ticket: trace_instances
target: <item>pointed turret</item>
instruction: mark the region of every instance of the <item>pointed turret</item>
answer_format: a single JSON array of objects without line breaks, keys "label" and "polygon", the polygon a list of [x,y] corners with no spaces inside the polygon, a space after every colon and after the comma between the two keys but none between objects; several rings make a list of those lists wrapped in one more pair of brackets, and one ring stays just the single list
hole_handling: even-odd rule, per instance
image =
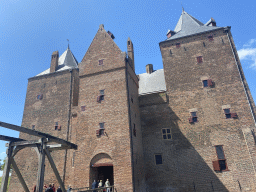
[{"label": "pointed turret", "polygon": [[133,69],[135,69],[134,66],[134,53],[133,44],[130,38],[128,36],[127,44],[128,58],[128,62]]},{"label": "pointed turret", "polygon": [[68,69],[76,68],[78,67],[78,63],[76,59],[70,49],[68,44],[68,47],[64,53],[59,57],[59,52],[57,51],[53,52],[51,59],[51,63],[50,68],[44,71],[37,75],[36,76],[44,75],[47,74],[55,72],[62,71]]},{"label": "pointed turret", "polygon": [[174,31],[169,30],[167,33],[167,40],[170,40],[179,38],[192,35],[209,31],[217,29],[221,27],[216,27],[216,23],[214,19],[210,19],[205,25],[201,22],[186,12],[182,6],[182,12],[180,17],[178,21],[174,30]]}]

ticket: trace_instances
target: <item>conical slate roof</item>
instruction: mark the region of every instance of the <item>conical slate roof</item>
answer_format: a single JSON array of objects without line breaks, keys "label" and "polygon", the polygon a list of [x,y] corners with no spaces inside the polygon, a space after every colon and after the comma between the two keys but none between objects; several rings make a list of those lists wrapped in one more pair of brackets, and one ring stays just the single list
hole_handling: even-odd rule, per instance
[{"label": "conical slate roof", "polygon": [[222,27],[212,26],[207,26],[205,23],[205,25],[201,22],[193,17],[183,10],[181,15],[176,26],[174,30],[175,34],[174,34],[166,40],[170,40],[179,38],[192,35],[199,33],[202,33],[208,31],[215,30]]},{"label": "conical slate roof", "polygon": [[[76,68],[78,67],[78,63],[76,59],[73,54],[69,48],[69,45],[66,51],[65,49],[65,51],[59,58],[58,63],[58,67],[56,71],[57,72],[69,69]],[[39,76],[43,75],[51,73],[50,72],[50,68],[46,70],[35,76]]]}]

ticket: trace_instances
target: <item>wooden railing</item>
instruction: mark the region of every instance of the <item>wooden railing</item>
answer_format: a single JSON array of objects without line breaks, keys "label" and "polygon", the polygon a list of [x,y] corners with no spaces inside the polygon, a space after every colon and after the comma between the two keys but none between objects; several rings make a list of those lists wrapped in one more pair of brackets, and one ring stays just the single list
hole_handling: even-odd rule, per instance
[{"label": "wooden railing", "polygon": [[[117,190],[113,187],[115,186],[111,186],[107,187],[103,187],[94,189],[89,189],[89,187],[82,188],[76,189],[72,189],[72,192],[74,191],[75,192],[75,191],[78,192],[107,192],[108,187],[109,189],[109,191],[112,192],[117,192]],[[81,189],[86,189],[84,190],[79,190]]]}]

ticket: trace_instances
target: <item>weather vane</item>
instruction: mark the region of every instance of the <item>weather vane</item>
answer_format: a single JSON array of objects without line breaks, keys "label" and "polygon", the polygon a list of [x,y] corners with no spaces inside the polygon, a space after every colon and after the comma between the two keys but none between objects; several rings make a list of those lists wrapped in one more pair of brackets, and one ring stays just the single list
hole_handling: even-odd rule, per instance
[{"label": "weather vane", "polygon": [[67,39],[68,43],[68,49],[69,47],[69,39]]},{"label": "weather vane", "polygon": [[182,3],[181,1],[182,11],[183,12],[184,12],[184,8],[182,4]]}]

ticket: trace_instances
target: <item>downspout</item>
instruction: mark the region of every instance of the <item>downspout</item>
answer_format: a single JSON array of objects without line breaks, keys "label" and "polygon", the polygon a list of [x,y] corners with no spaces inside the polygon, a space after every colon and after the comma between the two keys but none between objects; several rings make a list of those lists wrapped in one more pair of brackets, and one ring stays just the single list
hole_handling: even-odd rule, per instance
[{"label": "downspout", "polygon": [[131,155],[132,171],[132,177],[133,187],[133,191],[135,191],[135,184],[134,171],[134,167],[133,152],[133,145],[132,130],[131,115],[130,102],[129,95],[129,91],[128,76],[128,68],[126,60],[125,59],[126,69],[125,67],[126,83],[127,93],[127,97],[128,103],[127,101],[128,107],[128,113],[130,133],[130,143]]},{"label": "downspout", "polygon": [[234,51],[234,49],[230,39],[229,33],[230,27],[226,27],[224,30],[226,33],[227,31],[227,35],[232,51],[233,55],[235,59],[237,68],[239,72],[240,78],[241,79],[245,94],[250,107],[250,110],[256,127],[256,122],[253,111],[254,111],[253,108],[253,107],[249,99],[249,95],[247,91],[246,92],[246,88],[242,77],[242,73],[237,61],[238,61],[238,59]]},{"label": "downspout", "polygon": [[[70,120],[71,118],[70,119],[71,113],[71,106],[72,90],[72,75],[73,69],[68,70],[70,71],[70,89],[69,93],[70,91],[69,98],[69,104],[68,117],[67,128],[66,137],[66,141],[68,141],[69,135]],[[65,178],[67,158],[67,149],[65,149],[64,161],[63,174],[63,182],[65,185]]]}]

